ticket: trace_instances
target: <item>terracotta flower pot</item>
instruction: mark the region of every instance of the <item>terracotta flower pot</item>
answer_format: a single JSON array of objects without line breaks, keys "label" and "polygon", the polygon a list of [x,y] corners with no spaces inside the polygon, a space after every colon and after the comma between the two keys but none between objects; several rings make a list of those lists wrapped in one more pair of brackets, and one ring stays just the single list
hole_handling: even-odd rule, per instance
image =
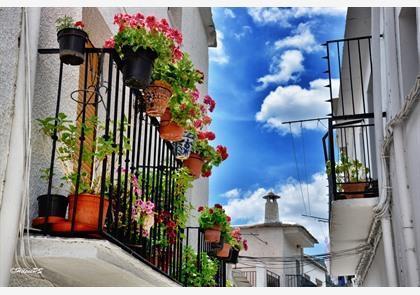
[{"label": "terracotta flower pot", "polygon": [[224,243],[223,248],[221,250],[217,251],[217,257],[224,258],[228,258],[230,253],[231,248],[230,244],[226,243]]},{"label": "terracotta flower pot", "polygon": [[214,226],[211,228],[209,228],[205,230],[204,234],[204,238],[206,242],[211,243],[218,243],[220,242],[221,232],[221,226]]},{"label": "terracotta flower pot", "polygon": [[[82,224],[90,226],[96,229],[98,228],[100,201],[101,200],[100,195],[96,195],[92,194],[82,193],[77,197],[76,217],[75,222],[78,224]],[[73,221],[73,211],[75,200],[75,195],[69,195],[69,212],[68,217],[69,221]],[[108,199],[104,199],[102,214],[102,228],[105,221],[109,203]]]},{"label": "terracotta flower pot", "polygon": [[196,178],[199,178],[201,174],[202,167],[204,163],[203,159],[197,154],[195,153],[191,153],[188,159],[186,159],[183,163],[184,167],[187,167],[192,175]]},{"label": "terracotta flower pot", "polygon": [[146,106],[146,112],[149,116],[156,117],[161,117],[164,113],[168,105],[170,99],[172,95],[172,87],[168,83],[164,81],[159,80],[154,82],[144,90],[144,98]]},{"label": "terracotta flower pot", "polygon": [[364,194],[361,192],[364,192],[366,189],[368,185],[367,183],[343,183],[342,186],[343,190],[345,193],[350,192],[360,192],[360,194],[345,194],[345,198],[348,199],[360,198],[364,198]]},{"label": "terracotta flower pot", "polygon": [[160,136],[162,139],[170,141],[178,141],[182,140],[183,135],[184,131],[184,128],[180,126],[171,120],[172,116],[168,107],[165,111],[165,112],[161,118],[159,130]]}]

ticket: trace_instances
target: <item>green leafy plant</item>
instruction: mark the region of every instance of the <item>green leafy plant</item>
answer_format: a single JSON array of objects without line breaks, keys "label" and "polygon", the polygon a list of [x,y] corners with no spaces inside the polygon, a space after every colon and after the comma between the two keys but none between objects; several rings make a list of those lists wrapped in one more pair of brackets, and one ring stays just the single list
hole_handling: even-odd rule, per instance
[{"label": "green leafy plant", "polygon": [[186,193],[188,189],[192,187],[192,183],[194,179],[189,173],[188,168],[182,167],[175,172],[173,176],[176,184],[174,194],[174,200],[173,217],[179,228],[184,229],[189,218],[191,210],[194,208],[191,203],[187,201],[187,197]]},{"label": "green leafy plant", "polygon": [[83,30],[84,26],[84,23],[81,21],[74,21],[74,19],[70,16],[64,15],[64,16],[57,19],[56,22],[56,26],[57,32],[63,29],[71,28],[75,29],[79,29]]},{"label": "green leafy plant", "polygon": [[218,264],[217,260],[211,258],[204,252],[201,253],[200,258],[200,271],[197,265],[197,255],[191,246],[184,247],[183,255],[182,272],[181,280],[186,286],[191,287],[211,287],[216,286],[216,282],[215,277],[217,273],[218,269]]},{"label": "green leafy plant", "polygon": [[211,145],[209,143],[208,139],[199,139],[194,142],[193,146],[192,151],[200,156],[204,162],[202,169],[202,177],[206,177],[210,176],[213,168],[219,166],[222,162],[228,158],[227,148],[223,146],[219,145],[215,148]]},{"label": "green leafy plant", "polygon": [[[340,156],[340,160],[335,166],[335,172],[337,180],[337,183],[345,183],[362,182],[366,181],[366,175],[370,172],[369,168],[365,167],[360,161],[356,160],[352,160],[346,155],[342,153]],[[331,176],[331,163],[329,160],[326,165],[327,174]]]},{"label": "green leafy plant", "polygon": [[230,229],[230,223],[231,219],[225,212],[221,204],[215,204],[214,207],[202,206],[199,207],[198,210],[200,213],[198,220],[201,229],[205,230],[213,227],[220,226],[221,228],[222,235],[228,233]]},{"label": "green leafy plant", "polygon": [[[79,184],[78,193],[88,193],[99,194],[101,181],[102,171],[101,167],[102,161],[113,153],[118,153],[118,146],[111,140],[112,134],[107,139],[102,136],[96,135],[103,132],[105,128],[104,124],[99,123],[97,116],[92,116],[86,119],[85,123],[78,124],[68,119],[66,114],[60,112],[57,117],[48,117],[37,120],[43,134],[49,137],[53,137],[56,130],[57,142],[57,159],[61,166],[64,175],[60,179],[70,185],[70,194],[75,193],[77,178],[79,177]],[[82,136],[82,130],[85,138],[95,138],[90,148],[84,148],[82,155],[82,159],[83,164],[93,167],[92,172],[91,176],[85,171],[81,170],[80,175],[78,177],[78,159],[80,148],[79,138]],[[123,152],[130,149],[129,139],[123,135]],[[48,169],[42,169],[42,179],[49,179],[51,171]],[[120,132],[125,132],[127,125],[126,118],[120,125]],[[64,186],[64,182],[60,182],[60,187]]]},{"label": "green leafy plant", "polygon": [[170,27],[166,19],[159,20],[153,16],[147,16],[147,17],[140,13],[133,14],[133,15],[120,13],[114,16],[114,24],[119,25],[119,31],[115,36],[105,41],[104,47],[109,48],[114,48],[123,58],[123,47],[129,47],[135,52],[140,49],[138,48],[149,49],[155,52],[158,56],[156,63],[163,65],[171,63],[181,59],[182,57],[182,53],[180,49],[182,42],[182,34],[177,30]]}]

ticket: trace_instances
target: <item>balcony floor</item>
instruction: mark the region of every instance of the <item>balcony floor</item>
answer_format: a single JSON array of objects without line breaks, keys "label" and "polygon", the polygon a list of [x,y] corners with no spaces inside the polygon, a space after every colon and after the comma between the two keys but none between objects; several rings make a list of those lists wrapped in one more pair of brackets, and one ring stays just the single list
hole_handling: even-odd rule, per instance
[{"label": "balcony floor", "polygon": [[[345,250],[354,248],[364,244],[366,242],[373,218],[373,209],[377,203],[379,198],[372,198],[350,199],[333,201],[331,207],[330,241],[330,252],[339,252]],[[331,274],[335,276],[342,275],[355,275],[355,270],[360,258],[360,254],[355,253],[352,255],[348,255],[336,257],[331,260]]]},{"label": "balcony floor", "polygon": [[34,256],[37,266],[43,268],[42,274],[46,280],[42,282],[34,280],[30,281],[24,279],[22,275],[18,274],[13,274],[11,280],[13,286],[30,286],[35,284],[60,286],[64,287],[79,286],[93,286],[95,287],[118,286],[154,287],[180,286],[162,275],[116,246],[107,241],[76,238],[58,238],[38,236],[31,236],[30,239],[32,255]]}]

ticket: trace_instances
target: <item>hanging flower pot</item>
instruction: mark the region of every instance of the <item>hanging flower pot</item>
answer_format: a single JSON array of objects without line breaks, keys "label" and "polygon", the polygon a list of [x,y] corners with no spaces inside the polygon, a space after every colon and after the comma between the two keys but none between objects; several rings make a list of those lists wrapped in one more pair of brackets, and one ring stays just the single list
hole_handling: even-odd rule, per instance
[{"label": "hanging flower pot", "polygon": [[167,108],[165,112],[161,118],[159,130],[160,136],[162,139],[170,141],[180,141],[182,138],[184,132],[184,128],[180,126],[176,123],[172,121],[172,116],[170,110]]},{"label": "hanging flower pot", "polygon": [[176,158],[180,160],[185,160],[189,158],[192,150],[192,147],[196,137],[195,136],[192,132],[187,131],[185,132],[184,132],[182,140],[174,143]]},{"label": "hanging flower pot", "polygon": [[[98,228],[99,215],[101,196],[97,195],[85,193],[80,193],[77,199],[76,215],[75,224],[82,224],[90,227],[95,230]],[[75,205],[75,195],[69,195],[69,211],[68,218],[70,222],[73,220],[73,209]],[[109,203],[108,199],[104,199],[102,214],[102,228],[105,221]]]},{"label": "hanging flower pot", "polygon": [[71,65],[79,65],[84,62],[85,54],[85,44],[88,39],[88,36],[86,32],[80,29],[74,28],[65,28],[58,31],[57,36],[57,40],[59,44],[59,51],[60,59],[63,63]]},{"label": "hanging flower pot", "polygon": [[221,226],[219,225],[217,225],[207,229],[204,232],[204,238],[206,242],[211,243],[218,243],[220,242],[221,234]]},{"label": "hanging flower pot", "polygon": [[201,174],[202,168],[202,167],[204,163],[203,159],[197,154],[195,153],[191,153],[188,159],[186,159],[183,163],[184,167],[187,167],[192,175],[195,177],[193,178],[199,178]]},{"label": "hanging flower pot", "polygon": [[161,117],[164,113],[168,105],[170,99],[172,95],[172,87],[167,82],[160,80],[155,81],[149,86],[144,90],[144,98],[146,106],[146,112],[149,116],[156,117]]},{"label": "hanging flower pot", "polygon": [[238,263],[239,250],[235,249],[236,248],[231,247],[228,258],[224,261],[227,263],[236,264]]},{"label": "hanging flower pot", "polygon": [[228,258],[230,253],[231,247],[231,245],[227,243],[224,243],[223,246],[223,248],[218,251],[217,252],[216,256],[222,258]]},{"label": "hanging flower pot", "polygon": [[49,199],[48,193],[44,195],[42,195],[37,198],[38,202],[38,217],[48,217],[53,216],[58,217],[65,218],[66,212],[67,210],[68,200],[65,196],[56,194],[51,194]]},{"label": "hanging flower pot", "polygon": [[123,58],[123,65],[122,70],[125,84],[131,88],[142,89],[148,87],[150,83],[154,60],[157,58],[157,53],[149,49],[145,49],[141,47],[136,51],[134,52],[131,47],[125,46],[122,48]]}]

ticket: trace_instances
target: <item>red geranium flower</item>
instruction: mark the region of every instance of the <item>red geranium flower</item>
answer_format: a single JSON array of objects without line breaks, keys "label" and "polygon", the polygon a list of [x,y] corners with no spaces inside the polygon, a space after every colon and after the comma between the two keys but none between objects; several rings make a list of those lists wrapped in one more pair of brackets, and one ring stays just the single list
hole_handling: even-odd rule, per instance
[{"label": "red geranium flower", "polygon": [[247,251],[248,249],[248,245],[247,240],[243,240],[243,242],[244,250]]},{"label": "red geranium flower", "polygon": [[206,171],[202,173],[202,177],[207,177],[211,176],[211,170],[207,170],[209,171]]},{"label": "red geranium flower", "polygon": [[229,216],[226,217],[226,218],[229,223],[231,221],[231,217]]},{"label": "red geranium flower", "polygon": [[84,23],[81,21],[76,21],[74,24],[75,28],[76,27],[84,28]]},{"label": "red geranium flower", "polygon": [[214,211],[211,207],[209,210],[210,215],[211,214],[215,213],[214,212]]},{"label": "red geranium flower", "polygon": [[217,208],[222,209],[222,205],[218,204],[215,204],[214,207]]},{"label": "red geranium flower", "polygon": [[199,206],[198,208],[198,212],[200,212],[204,210],[204,207],[203,206]]},{"label": "red geranium flower", "polygon": [[206,133],[206,138],[209,140],[214,140],[215,138],[216,137],[214,132],[209,131],[207,132]]}]

